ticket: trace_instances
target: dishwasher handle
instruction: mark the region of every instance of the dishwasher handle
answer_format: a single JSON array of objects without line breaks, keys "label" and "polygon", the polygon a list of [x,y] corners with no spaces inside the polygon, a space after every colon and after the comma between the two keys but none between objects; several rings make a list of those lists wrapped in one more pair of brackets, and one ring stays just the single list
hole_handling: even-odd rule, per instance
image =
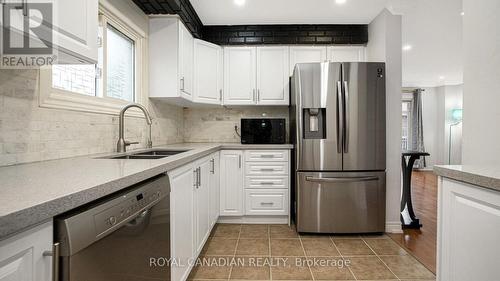
[{"label": "dishwasher handle", "polygon": [[52,251],[45,251],[41,254],[45,257],[52,257],[52,281],[59,281],[59,273],[60,247],[60,243],[54,243],[52,247]]}]

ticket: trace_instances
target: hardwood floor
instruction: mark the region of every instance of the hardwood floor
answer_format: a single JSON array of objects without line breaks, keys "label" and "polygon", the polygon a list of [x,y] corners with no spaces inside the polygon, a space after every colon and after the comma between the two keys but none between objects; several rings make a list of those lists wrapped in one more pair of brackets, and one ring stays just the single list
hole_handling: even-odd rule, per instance
[{"label": "hardwood floor", "polygon": [[406,249],[430,270],[434,273],[436,272],[436,250],[437,228],[437,177],[433,172],[427,171],[414,171],[412,174],[412,200],[415,213],[423,226],[420,230],[404,230],[404,234],[388,234],[393,240]]}]

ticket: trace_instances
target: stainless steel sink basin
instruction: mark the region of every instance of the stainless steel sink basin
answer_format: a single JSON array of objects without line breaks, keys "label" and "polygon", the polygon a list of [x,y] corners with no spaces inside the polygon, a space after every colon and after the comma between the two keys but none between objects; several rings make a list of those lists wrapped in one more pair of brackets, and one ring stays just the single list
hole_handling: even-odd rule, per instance
[{"label": "stainless steel sink basin", "polygon": [[133,153],[125,155],[113,156],[103,157],[100,159],[143,159],[148,160],[155,159],[159,159],[178,154],[188,151],[189,150],[152,150],[148,151]]}]

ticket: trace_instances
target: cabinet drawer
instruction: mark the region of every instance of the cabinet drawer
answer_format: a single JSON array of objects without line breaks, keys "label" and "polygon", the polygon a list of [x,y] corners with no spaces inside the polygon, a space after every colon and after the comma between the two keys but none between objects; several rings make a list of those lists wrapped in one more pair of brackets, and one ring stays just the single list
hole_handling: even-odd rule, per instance
[{"label": "cabinet drawer", "polygon": [[289,160],[289,156],[288,150],[247,150],[245,153],[245,160],[248,161],[287,161]]},{"label": "cabinet drawer", "polygon": [[252,189],[289,189],[289,180],[288,176],[247,176],[245,179],[245,188]]},{"label": "cabinet drawer", "polygon": [[288,215],[288,190],[279,189],[275,190],[256,190],[247,189],[245,192],[245,215]]},{"label": "cabinet drawer", "polygon": [[289,173],[288,162],[247,162],[245,166],[246,170],[246,175],[250,176],[251,175],[285,175]]}]

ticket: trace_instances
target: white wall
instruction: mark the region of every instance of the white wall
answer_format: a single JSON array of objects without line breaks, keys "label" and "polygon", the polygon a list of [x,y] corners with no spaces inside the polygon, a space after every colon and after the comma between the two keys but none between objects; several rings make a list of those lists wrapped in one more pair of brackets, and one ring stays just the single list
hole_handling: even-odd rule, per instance
[{"label": "white wall", "polygon": [[463,164],[472,165],[500,165],[500,131],[498,127],[500,120],[500,34],[498,30],[500,23],[500,5],[498,0],[463,0],[464,14],[464,50],[465,54],[464,73],[464,112],[463,135]]},{"label": "white wall", "polygon": [[402,73],[401,26],[401,16],[395,16],[385,9],[369,24],[369,42],[367,46],[367,57],[369,61],[381,61],[386,62],[386,147],[387,154],[386,165],[387,198],[386,203],[386,231],[391,232],[401,232],[400,213],[401,179],[401,117],[402,113],[401,102]]}]

